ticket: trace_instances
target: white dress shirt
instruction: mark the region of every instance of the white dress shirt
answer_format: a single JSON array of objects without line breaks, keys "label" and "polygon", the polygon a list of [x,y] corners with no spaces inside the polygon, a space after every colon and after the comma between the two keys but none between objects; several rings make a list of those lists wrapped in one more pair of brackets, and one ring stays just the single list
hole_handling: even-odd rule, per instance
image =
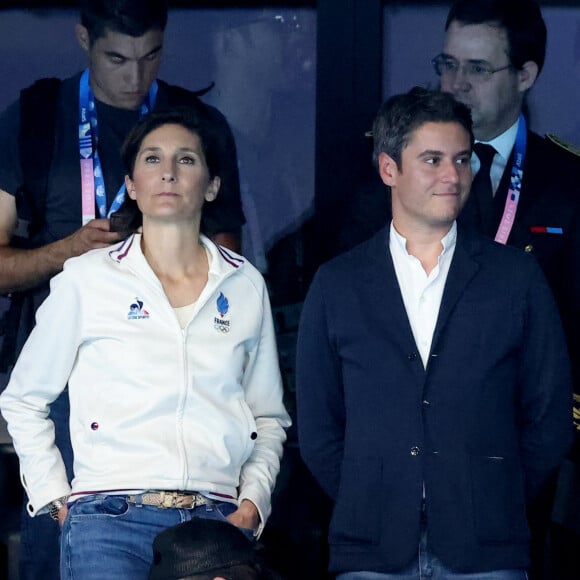
[{"label": "white dress shirt", "polygon": [[407,240],[398,233],[391,222],[389,246],[399,286],[414,338],[425,368],[427,366],[433,335],[438,316],[445,284],[456,245],[457,227],[455,221],[449,231],[441,241],[443,248],[442,252],[438,258],[438,263],[428,275],[419,260],[407,252],[406,245]]}]

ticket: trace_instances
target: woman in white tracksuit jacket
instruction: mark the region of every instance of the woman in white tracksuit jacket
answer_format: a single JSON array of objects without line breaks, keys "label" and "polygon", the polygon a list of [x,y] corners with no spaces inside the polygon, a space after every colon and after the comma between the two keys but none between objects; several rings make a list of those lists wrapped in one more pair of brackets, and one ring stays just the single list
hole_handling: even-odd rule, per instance
[{"label": "woman in white tracksuit jacket", "polygon": [[[28,495],[30,516],[48,511],[62,524],[61,553],[61,578],[103,579],[145,579],[152,559],[151,543],[159,531],[193,517],[227,519],[250,535],[260,533],[270,512],[270,497],[278,471],[285,431],[291,422],[284,408],[272,319],[265,284],[257,270],[242,257],[214,244],[199,232],[202,205],[215,199],[219,189],[219,161],[215,158],[213,129],[204,118],[179,110],[146,116],[129,135],[123,150],[127,192],[142,213],[142,233],[133,234],[122,243],[68,260],[62,273],[53,279],[50,295],[38,311],[37,324],[21,354],[0,403],[20,459],[22,481]],[[69,484],[48,415],[49,406],[68,385],[71,409],[70,428],[74,454],[74,480]]]}]

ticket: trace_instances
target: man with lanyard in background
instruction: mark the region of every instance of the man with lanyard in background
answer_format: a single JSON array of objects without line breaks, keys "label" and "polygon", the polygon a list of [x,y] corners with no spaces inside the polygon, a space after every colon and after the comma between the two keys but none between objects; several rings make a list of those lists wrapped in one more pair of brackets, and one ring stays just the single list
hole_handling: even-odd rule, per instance
[{"label": "man with lanyard in background", "polygon": [[[2,363],[10,367],[34,324],[34,313],[48,293],[50,279],[61,270],[65,260],[95,248],[105,247],[126,235],[127,227],[119,210],[124,200],[124,171],[119,152],[123,140],[136,121],[151,110],[176,105],[188,105],[214,117],[223,127],[220,146],[223,161],[222,186],[217,200],[204,208],[201,230],[219,243],[238,251],[243,218],[234,140],[226,120],[217,109],[204,105],[195,94],[157,80],[168,10],[167,2],[158,0],[82,0],[81,20],[76,29],[77,38],[88,58],[87,70],[61,82],[40,81],[22,93],[20,100],[9,107],[0,117],[0,148],[3,153],[0,163],[0,292],[13,293],[14,315],[12,337],[4,336]],[[49,515],[30,519],[24,510],[21,524],[20,575],[22,580],[55,579],[59,578],[59,528]],[[66,392],[52,404],[50,414],[55,426],[56,440],[67,465],[68,476],[72,479],[72,453],[68,428],[68,396]],[[45,125],[53,128],[51,135],[41,137]],[[21,227],[26,220],[29,228]]]},{"label": "man with lanyard in background", "polygon": [[[524,113],[527,94],[534,84],[544,64],[547,31],[539,6],[532,0],[457,0],[451,7],[447,20],[443,52],[433,59],[433,65],[441,80],[441,90],[451,93],[471,110],[475,140],[473,162],[474,181],[469,199],[459,219],[463,225],[477,229],[501,243],[515,246],[535,255],[545,274],[555,295],[566,332],[573,367],[576,398],[580,392],[580,159],[552,138],[543,138],[529,130]],[[574,541],[560,528],[555,528],[551,537],[554,552],[547,563],[542,561],[544,538],[552,502],[552,496],[546,496],[528,513],[535,533],[532,552],[536,559],[532,573],[534,578],[571,578],[566,571],[564,545]],[[575,477],[580,482],[578,467],[569,467],[567,476],[562,472],[559,484],[562,493],[571,497],[580,490],[569,490]],[[580,527],[580,514],[571,514],[568,506],[563,506],[561,521],[577,519],[576,527]],[[570,461],[578,461],[578,440]],[[560,566],[559,572],[549,567]]]}]

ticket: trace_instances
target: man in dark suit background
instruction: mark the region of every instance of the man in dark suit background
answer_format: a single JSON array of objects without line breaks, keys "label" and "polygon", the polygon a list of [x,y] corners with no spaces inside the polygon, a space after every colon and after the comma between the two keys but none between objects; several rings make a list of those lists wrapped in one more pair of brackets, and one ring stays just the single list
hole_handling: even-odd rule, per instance
[{"label": "man in dark suit background", "polygon": [[[433,59],[434,68],[441,78],[441,88],[469,107],[472,115],[476,154],[472,161],[474,173],[474,191],[459,220],[473,226],[496,240],[522,249],[536,256],[555,294],[567,331],[572,359],[579,359],[580,349],[578,329],[580,325],[580,179],[580,159],[548,138],[543,138],[525,128],[524,108],[527,94],[532,88],[544,64],[547,32],[539,7],[534,0],[456,0],[448,14],[443,52]],[[503,219],[506,211],[511,175],[514,170],[523,172],[517,178],[522,182],[513,225]],[[478,185],[484,173],[477,143],[488,145],[494,148],[490,169],[485,172],[492,178],[487,200]],[[523,157],[521,167],[515,166],[518,130],[523,134],[518,152]],[[500,225],[504,231],[498,236]]]},{"label": "man in dark suit background", "polygon": [[[447,20],[443,52],[432,60],[441,81],[441,88],[470,108],[476,144],[472,164],[475,177],[471,196],[458,221],[499,241],[532,253],[538,260],[555,295],[567,336],[574,377],[575,392],[580,395],[580,159],[549,138],[543,138],[527,129],[524,113],[527,95],[538,78],[544,63],[547,33],[539,6],[534,0],[456,0],[451,7]],[[552,568],[541,572],[542,532],[538,533],[534,553],[538,558],[533,576],[556,580],[560,578],[578,578],[573,553],[567,556],[557,548],[568,541],[556,528],[552,541],[556,550],[552,558]],[[544,528],[552,502],[548,493],[542,509],[530,515],[538,532]],[[561,506],[559,521],[569,522],[580,518],[580,513],[570,513],[572,506]],[[573,481],[566,475],[559,484],[568,490],[564,494],[574,496]],[[578,463],[580,447],[577,441],[572,458]],[[580,481],[580,475],[569,468],[566,472]],[[580,546],[580,536],[576,536],[576,551]]]},{"label": "man in dark suit background", "polygon": [[315,276],[304,306],[299,332],[297,366],[298,423],[301,452],[308,467],[335,504],[329,529],[330,567],[340,580],[436,577],[442,580],[466,580],[476,573],[478,580],[524,580],[531,559],[526,509],[540,498],[569,446],[572,428],[569,416],[571,385],[565,342],[553,297],[536,261],[523,252],[497,244],[478,233],[458,227],[455,221],[469,194],[472,176],[470,161],[473,139],[469,109],[445,93],[414,89],[409,94],[392,97],[383,105],[373,126],[374,157],[381,179],[391,190],[392,222],[372,239],[323,266]]}]

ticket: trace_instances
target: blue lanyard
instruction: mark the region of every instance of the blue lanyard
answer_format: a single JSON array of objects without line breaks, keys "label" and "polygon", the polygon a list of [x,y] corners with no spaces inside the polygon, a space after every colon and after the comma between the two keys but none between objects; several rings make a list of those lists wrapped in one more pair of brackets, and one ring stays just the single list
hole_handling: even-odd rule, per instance
[{"label": "blue lanyard", "polygon": [[[81,182],[83,201],[83,225],[94,217],[94,211],[95,203],[101,218],[108,217],[120,208],[125,198],[125,185],[122,184],[113,201],[108,211],[104,179],[101,164],[98,153],[98,121],[94,95],[89,83],[89,70],[85,69],[80,79],[79,90],[79,152],[81,167]],[[145,116],[154,108],[158,89],[158,82],[154,81],[146,98],[140,108],[140,117]]]},{"label": "blue lanyard", "polygon": [[515,144],[514,161],[512,168],[510,183],[510,189],[514,189],[521,190],[521,182],[523,174],[523,167],[525,159],[527,143],[527,124],[524,116],[520,114]]},{"label": "blue lanyard", "polygon": [[514,159],[510,176],[510,185],[507,196],[502,217],[495,237],[495,241],[503,244],[507,243],[515,218],[520,197],[527,143],[527,124],[524,116],[520,114],[514,150]]}]

